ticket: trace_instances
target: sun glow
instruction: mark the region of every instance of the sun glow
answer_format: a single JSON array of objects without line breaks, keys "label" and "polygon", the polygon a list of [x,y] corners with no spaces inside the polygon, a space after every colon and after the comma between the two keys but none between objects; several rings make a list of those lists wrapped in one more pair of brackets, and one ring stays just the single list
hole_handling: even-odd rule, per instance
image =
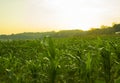
[{"label": "sun glow", "polygon": [[[35,24],[38,23],[40,22],[46,26],[57,27],[60,29],[75,29],[79,28],[77,29],[87,30],[91,28],[91,27],[95,27],[97,26],[98,28],[98,23],[101,23],[99,22],[100,20],[100,16],[101,18],[100,14],[102,13],[103,9],[101,8],[97,9],[99,8],[90,7],[89,3],[80,6],[80,3],[86,3],[80,0],[68,0],[70,1],[66,0],[45,0],[44,2],[43,0],[43,4],[42,6],[49,10],[46,10],[47,13],[50,9],[52,11],[48,14],[43,15],[42,20],[39,20],[40,21],[38,22],[38,21],[38,20],[39,19],[35,19],[40,17],[38,15],[37,17],[32,19],[33,22],[31,23]],[[37,2],[33,2],[35,3],[33,4],[30,3],[31,6],[35,5],[38,11],[39,9],[39,5],[42,3]],[[29,15],[28,18],[35,15],[31,12],[35,10],[31,10],[33,8],[29,8],[30,12],[33,15]],[[44,16],[48,17],[44,20]],[[36,11],[36,14],[40,12]],[[47,8],[48,6],[50,8]],[[46,6],[45,5],[47,5],[47,7]],[[44,3],[47,3],[45,4]]]},{"label": "sun glow", "polygon": [[[59,30],[68,29],[78,29],[87,30],[94,27],[97,28],[101,26],[102,25],[109,25],[114,22],[120,22],[120,12],[117,10],[120,10],[120,1],[118,0],[89,0],[91,1],[87,0],[30,0],[12,1],[7,0],[3,1],[0,1],[1,9],[0,7],[0,11],[3,13],[0,16],[1,17],[0,22],[1,23],[0,28],[3,31],[0,31],[0,33],[7,33],[11,31],[11,33],[23,32],[36,31],[40,32],[43,31]],[[5,28],[1,26],[5,26],[7,28]],[[9,5],[8,3],[9,1]],[[13,27],[14,26],[16,27]],[[11,28],[12,27],[14,28]]]}]

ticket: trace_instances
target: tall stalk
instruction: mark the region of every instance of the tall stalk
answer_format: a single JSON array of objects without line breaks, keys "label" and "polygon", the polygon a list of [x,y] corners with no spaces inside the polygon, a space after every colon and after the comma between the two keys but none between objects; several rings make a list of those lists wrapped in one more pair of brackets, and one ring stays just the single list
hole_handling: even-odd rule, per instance
[{"label": "tall stalk", "polygon": [[48,57],[50,61],[50,69],[49,73],[50,83],[55,83],[57,74],[57,62],[56,57],[55,46],[53,42],[53,39],[49,37],[48,36],[48,41],[47,39],[48,45],[48,49],[47,47],[48,51],[47,49],[48,55]]},{"label": "tall stalk", "polygon": [[86,78],[85,82],[88,83],[93,83],[91,78],[92,72],[91,74],[92,68],[92,64],[91,66],[92,59],[90,53],[87,53],[87,59],[85,63],[86,63]]},{"label": "tall stalk", "polygon": [[114,83],[114,79],[112,78],[111,67],[110,53],[109,51],[104,48],[101,50],[102,63],[103,67],[104,77],[106,83]]}]

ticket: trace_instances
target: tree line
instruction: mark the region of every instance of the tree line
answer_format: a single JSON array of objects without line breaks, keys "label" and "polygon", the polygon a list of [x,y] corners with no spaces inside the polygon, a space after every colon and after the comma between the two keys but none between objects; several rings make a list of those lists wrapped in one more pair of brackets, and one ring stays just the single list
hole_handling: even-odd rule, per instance
[{"label": "tree line", "polygon": [[114,33],[118,33],[119,35],[120,31],[120,24],[113,24],[113,26],[107,26],[103,25],[99,28],[92,28],[88,31],[78,30],[62,30],[58,32],[53,31],[49,32],[34,32],[36,33],[30,32],[26,32],[17,34],[5,35],[0,35],[0,39],[33,39],[44,38],[46,36],[50,36],[56,38],[70,37],[79,36],[90,36],[90,35],[94,36],[98,35],[96,36],[103,35],[117,35]]}]

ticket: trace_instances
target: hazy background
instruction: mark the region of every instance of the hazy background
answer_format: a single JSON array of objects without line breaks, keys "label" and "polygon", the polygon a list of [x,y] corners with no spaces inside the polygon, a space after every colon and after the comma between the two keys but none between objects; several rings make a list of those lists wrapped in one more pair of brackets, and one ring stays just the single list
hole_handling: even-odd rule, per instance
[{"label": "hazy background", "polygon": [[110,25],[114,22],[120,22],[120,0],[0,0],[0,34],[9,34],[13,33],[30,32],[37,32],[48,31],[57,30],[55,31],[66,29],[78,29],[87,30],[93,27],[99,27],[102,25]]}]

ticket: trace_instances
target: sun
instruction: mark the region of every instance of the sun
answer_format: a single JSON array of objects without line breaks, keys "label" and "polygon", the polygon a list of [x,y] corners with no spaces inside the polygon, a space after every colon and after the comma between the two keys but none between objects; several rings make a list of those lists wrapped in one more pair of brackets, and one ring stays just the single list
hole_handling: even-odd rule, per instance
[{"label": "sun", "polygon": [[103,9],[101,8],[97,9],[99,8],[92,7],[88,7],[89,5],[89,3],[87,3],[84,5],[81,4],[81,5],[78,4],[84,2],[80,0],[74,0],[76,1],[72,0],[68,1],[69,0],[56,0],[56,1],[54,0],[50,1],[48,0],[48,2],[50,6],[51,9],[54,9],[55,13],[54,17],[53,15],[52,17],[53,17],[52,21],[54,22],[50,24],[50,19],[47,23],[47,24],[52,25],[54,26],[55,24],[61,26],[63,26],[62,30],[63,29],[76,29],[89,30],[89,29],[94,27],[98,27],[100,26],[99,23],[100,25],[101,16],[101,12]]}]

